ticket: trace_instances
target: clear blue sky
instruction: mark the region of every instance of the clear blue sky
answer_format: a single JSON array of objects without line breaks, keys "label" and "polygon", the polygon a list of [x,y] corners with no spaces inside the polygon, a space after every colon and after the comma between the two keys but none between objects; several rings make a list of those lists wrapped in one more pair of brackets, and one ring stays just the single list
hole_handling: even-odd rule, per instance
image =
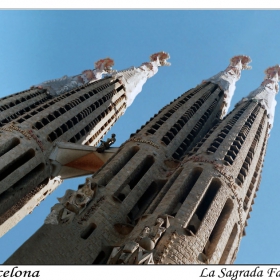
[{"label": "clear blue sky", "polygon": [[[252,70],[242,72],[242,77],[238,82],[232,105],[260,85],[264,76],[263,72],[267,67],[280,63],[279,42],[280,11],[197,11],[191,10],[173,11],[92,11],[12,11],[0,10],[0,16],[0,97],[28,89],[30,86],[46,80],[79,73],[83,70],[93,68],[93,64],[96,60],[109,56],[115,60],[114,68],[119,70],[132,66],[138,66],[149,59],[150,54],[163,50],[170,53],[172,66],[161,68],[158,73],[144,85],[142,92],[110,132],[117,135],[115,146],[119,146],[125,140],[160,109],[175,98],[207,78],[226,68],[231,57],[238,54],[249,55],[252,59]],[[280,192],[279,188],[280,174],[279,165],[280,151],[278,142],[280,131],[280,115],[276,107],[276,116],[266,155],[261,185],[246,230],[247,234],[242,240],[236,264],[280,264],[280,244],[278,240],[280,225],[278,218],[280,210],[279,197]],[[42,225],[57,197],[62,197],[66,189],[76,189],[79,183],[84,182],[84,178],[67,180],[35,210],[15,227],[0,239],[0,263],[4,262],[18,247]]]}]

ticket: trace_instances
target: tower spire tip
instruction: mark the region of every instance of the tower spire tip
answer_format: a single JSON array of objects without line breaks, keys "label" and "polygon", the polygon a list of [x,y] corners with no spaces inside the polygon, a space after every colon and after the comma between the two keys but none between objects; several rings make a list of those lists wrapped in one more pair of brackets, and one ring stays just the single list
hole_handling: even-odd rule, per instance
[{"label": "tower spire tip", "polygon": [[166,61],[169,59],[170,59],[170,55],[167,53],[163,51],[155,53],[150,56],[150,61],[152,62],[156,61],[158,62],[158,66],[169,66],[172,64]]},{"label": "tower spire tip", "polygon": [[252,62],[252,61],[250,57],[245,55],[237,55],[233,57],[230,60],[230,66],[238,66],[236,65],[240,64],[242,70],[248,70],[252,69],[252,67],[248,65],[248,64]]},{"label": "tower spire tip", "polygon": [[265,72],[265,78],[264,78],[265,80],[268,79],[272,80],[274,78],[275,80],[275,77],[278,83],[280,80],[280,65],[278,64],[274,65],[276,66],[267,67],[269,68],[265,69],[264,74]]},{"label": "tower spire tip", "polygon": [[98,69],[99,71],[103,71],[103,70],[108,73],[112,72],[112,67],[114,64],[114,60],[108,57],[107,58],[101,59],[94,63],[95,69]]}]

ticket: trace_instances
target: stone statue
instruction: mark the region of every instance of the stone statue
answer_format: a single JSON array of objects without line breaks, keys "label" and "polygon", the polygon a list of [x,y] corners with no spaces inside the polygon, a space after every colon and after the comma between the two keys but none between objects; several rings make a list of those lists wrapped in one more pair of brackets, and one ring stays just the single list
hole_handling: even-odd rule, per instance
[{"label": "stone statue", "polygon": [[101,143],[100,147],[99,147],[95,150],[100,153],[102,153],[106,150],[109,149],[112,144],[115,143],[116,139],[116,135],[114,133],[113,135],[112,133],[111,138],[109,138],[105,141],[102,141],[101,139]]},{"label": "stone statue", "polygon": [[52,208],[50,213],[45,220],[45,224],[57,224],[60,222],[67,222],[72,220],[75,216],[83,211],[88,203],[93,199],[96,193],[97,189],[97,185],[91,183],[91,178],[86,178],[86,183],[80,187],[77,191],[71,190],[66,190],[65,195],[57,200],[61,203],[55,204]]},{"label": "stone statue", "polygon": [[159,239],[161,236],[166,230],[166,229],[164,226],[163,228],[164,220],[163,218],[158,218],[156,221],[156,222],[155,226],[153,226],[151,234],[152,236],[152,241],[156,244]]}]

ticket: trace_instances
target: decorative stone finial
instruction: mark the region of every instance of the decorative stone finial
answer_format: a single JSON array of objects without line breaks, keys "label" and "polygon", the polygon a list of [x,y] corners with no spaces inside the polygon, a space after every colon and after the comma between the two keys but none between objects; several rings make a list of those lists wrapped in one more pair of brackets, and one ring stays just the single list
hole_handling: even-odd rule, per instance
[{"label": "decorative stone finial", "polygon": [[266,69],[264,72],[265,76],[264,80],[258,88],[250,93],[247,98],[243,98],[242,101],[246,101],[251,99],[256,100],[261,104],[264,106],[267,111],[268,116],[270,125],[270,131],[273,125],[275,109],[277,102],[275,99],[275,97],[279,90],[279,86],[278,83],[280,80],[280,65],[276,65]]},{"label": "decorative stone finial", "polygon": [[107,58],[101,59],[94,63],[95,69],[93,71],[95,75],[96,79],[100,79],[102,78],[102,74],[111,73],[112,73],[112,67],[114,64],[114,60],[108,57]]},{"label": "decorative stone finial", "polygon": [[156,53],[151,55],[150,57],[150,61],[153,62],[155,61],[158,62],[158,66],[169,66],[172,64],[168,62],[167,63],[167,59],[171,58],[169,57],[171,56],[167,53],[163,51]]},{"label": "decorative stone finial", "polygon": [[251,61],[252,62],[251,58],[248,56],[242,55],[239,55],[235,56],[230,59],[230,63],[229,67],[242,68],[239,70],[248,70],[252,69],[252,67],[248,65]]},{"label": "decorative stone finial", "polygon": [[140,66],[136,68],[134,67],[118,72],[113,75],[114,77],[121,78],[123,84],[126,90],[127,102],[127,107],[131,105],[135,98],[142,90],[143,85],[144,85],[148,78],[150,78],[155,75],[158,71],[158,67],[163,66],[168,66],[171,64],[166,60],[170,58],[169,54],[162,51],[161,52],[155,53],[150,56],[150,62],[145,62]]},{"label": "decorative stone finial", "polygon": [[240,78],[242,69],[243,70],[247,70],[251,69],[251,66],[247,65],[251,62],[251,60],[249,56],[242,55],[238,55],[231,58],[229,66],[223,71],[220,72],[214,76],[204,81],[205,82],[211,82],[219,85],[219,86],[224,92],[224,106],[222,114],[221,118],[222,117],[223,117],[227,114],[228,108],[229,110],[231,100],[233,96],[235,89],[235,84]]}]

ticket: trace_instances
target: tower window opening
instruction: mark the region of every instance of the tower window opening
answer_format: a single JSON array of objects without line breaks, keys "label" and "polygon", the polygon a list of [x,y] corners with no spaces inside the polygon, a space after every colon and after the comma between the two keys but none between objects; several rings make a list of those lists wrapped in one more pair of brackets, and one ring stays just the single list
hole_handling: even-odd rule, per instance
[{"label": "tower window opening", "polygon": [[[197,90],[193,92],[188,94],[188,95],[177,103],[163,116],[149,129],[147,130],[147,134],[154,134],[162,125],[165,121],[169,118],[184,104],[192,97],[193,97],[198,90]],[[166,106],[164,108],[160,110],[158,114],[156,114],[152,119],[151,117],[150,121],[156,117],[159,113],[163,111],[163,110]],[[179,96],[178,98],[174,99],[174,101],[169,104],[171,104],[180,98]],[[181,121],[181,125],[183,125],[186,123],[183,120],[183,124]],[[185,95],[186,93],[182,94]]]},{"label": "tower window opening", "polygon": [[1,170],[0,177],[0,181],[4,180],[4,179],[12,173],[30,160],[35,156],[35,152],[33,149],[29,149],[29,150],[25,152],[15,159],[10,162]]},{"label": "tower window opening", "polygon": [[136,220],[140,218],[143,214],[145,211],[153,201],[163,186],[162,182],[158,181],[153,181],[149,186],[147,189],[140,198],[135,205],[127,215],[130,221],[130,223],[134,224]]},{"label": "tower window opening", "polygon": [[219,264],[226,264],[226,262],[228,258],[229,254],[231,250],[235,239],[237,235],[237,224],[235,224],[232,230],[226,245],[220,260]]},{"label": "tower window opening", "polygon": [[106,172],[106,176],[103,176],[103,180],[99,182],[98,183],[105,186],[110,182],[112,178],[120,172],[124,167],[133,157],[139,150],[139,147],[137,146],[133,146],[124,153],[117,162],[110,162],[109,164],[110,168],[110,172]]},{"label": "tower window opening", "polygon": [[[258,103],[253,110],[248,118],[246,123],[244,124],[240,130],[239,134],[236,136],[235,140],[238,140],[241,144],[241,146],[244,142],[251,129],[252,125],[248,126],[248,123],[252,123],[253,124],[260,109],[260,105]],[[239,153],[239,148],[235,153],[233,152],[234,146],[233,144],[229,149],[227,153],[224,158],[225,161],[232,165],[235,159]],[[251,153],[249,150],[248,155]],[[247,122],[247,126],[246,124]]]},{"label": "tower window opening", "polygon": [[[190,133],[183,141],[179,147],[177,149],[172,156],[175,159],[180,159],[185,153],[187,148],[188,148],[185,142],[189,138],[191,134],[195,137],[196,137],[201,130],[211,113],[213,108],[214,108],[217,103],[217,101],[214,101],[209,107],[208,109],[203,115]],[[174,126],[178,125],[176,126],[181,129],[182,129],[182,126],[179,126],[177,122]],[[180,121],[179,119],[178,123]]]},{"label": "tower window opening", "polygon": [[[31,187],[35,184],[28,182],[33,182],[37,177],[44,169],[45,165],[41,163],[35,167],[30,171],[23,177],[4,192],[0,194],[0,226],[4,222],[15,213],[15,211],[25,205],[26,201],[24,196],[27,195],[29,200],[31,195],[35,195],[39,190],[40,186],[44,186],[48,183],[45,180],[37,185],[38,187],[35,188]],[[16,203],[17,208],[13,207]],[[21,187],[25,184],[25,188]],[[7,214],[3,215],[6,211],[7,211]]]},{"label": "tower window opening", "polygon": [[159,181],[162,186],[160,191],[159,193],[151,204],[147,209],[145,213],[146,214],[152,214],[161,202],[165,195],[169,190],[178,177],[181,173],[183,169],[184,168],[178,168],[169,180],[161,180]]},{"label": "tower window opening", "polygon": [[214,252],[221,237],[228,220],[233,209],[234,204],[233,203],[231,199],[227,199],[227,200],[220,214],[205,246],[203,252],[207,257],[209,259],[211,258]]},{"label": "tower window opening", "polygon": [[[238,176],[237,176],[239,180],[243,183],[248,173],[249,168],[254,156],[256,147],[259,140],[260,135],[261,135],[264,124],[266,114],[264,113],[259,125],[257,132],[252,142],[248,152],[246,156],[245,160],[239,172]],[[262,157],[264,146],[264,144],[263,144],[260,155],[259,156],[258,163],[260,162],[260,158]],[[258,166],[257,164],[257,168],[258,170]]]},{"label": "tower window opening", "polygon": [[18,145],[19,145],[20,141],[18,138],[14,138],[10,139],[4,143],[3,142],[0,150],[0,157],[1,157],[8,152],[14,148]]},{"label": "tower window opening", "polygon": [[221,182],[217,178],[213,178],[207,190],[194,213],[187,226],[186,229],[190,231],[194,234],[196,234],[203,220],[209,209],[211,204],[219,190],[221,186]]},{"label": "tower window opening", "polygon": [[123,201],[125,198],[130,192],[138,183],[143,177],[153,164],[154,163],[154,159],[152,156],[148,155],[139,165],[135,167],[134,171],[132,173],[123,185],[115,192],[114,197],[119,198],[119,197],[121,193],[121,200]]},{"label": "tower window opening", "polygon": [[136,170],[128,184],[130,187],[130,189],[133,189],[137,184],[140,180],[150,168],[153,164],[154,162],[154,158],[151,156],[147,156],[144,160]]},{"label": "tower window opening", "polygon": [[197,167],[193,169],[187,178],[187,179],[183,184],[181,188],[181,192],[178,194],[177,198],[172,205],[168,212],[169,215],[175,216],[181,207],[181,206],[186,199],[189,194],[190,193],[201,174],[203,170],[202,168],[198,167]]},{"label": "tower window opening", "polygon": [[106,253],[103,251],[101,251],[93,262],[92,264],[106,264]]},{"label": "tower window opening", "polygon": [[[209,90],[190,107],[183,115],[177,122],[181,120],[185,123],[189,120],[210,96],[213,93]],[[175,125],[169,129],[169,130],[162,138],[161,140],[167,145],[172,141],[175,136],[182,128],[183,127],[179,126],[175,127],[176,123]],[[165,137],[168,136],[170,140],[170,142],[166,144]]]},{"label": "tower window opening", "polygon": [[96,228],[97,227],[96,224],[92,223],[91,222],[81,234],[81,238],[86,239],[91,235]]},{"label": "tower window opening", "polygon": [[[218,135],[210,145],[209,149],[208,147],[208,152],[214,153],[218,149],[220,145],[223,141],[227,135],[239,118],[249,106],[250,104],[250,102],[248,102],[230,119],[226,125],[221,131]],[[213,144],[216,143],[216,145]]]}]

